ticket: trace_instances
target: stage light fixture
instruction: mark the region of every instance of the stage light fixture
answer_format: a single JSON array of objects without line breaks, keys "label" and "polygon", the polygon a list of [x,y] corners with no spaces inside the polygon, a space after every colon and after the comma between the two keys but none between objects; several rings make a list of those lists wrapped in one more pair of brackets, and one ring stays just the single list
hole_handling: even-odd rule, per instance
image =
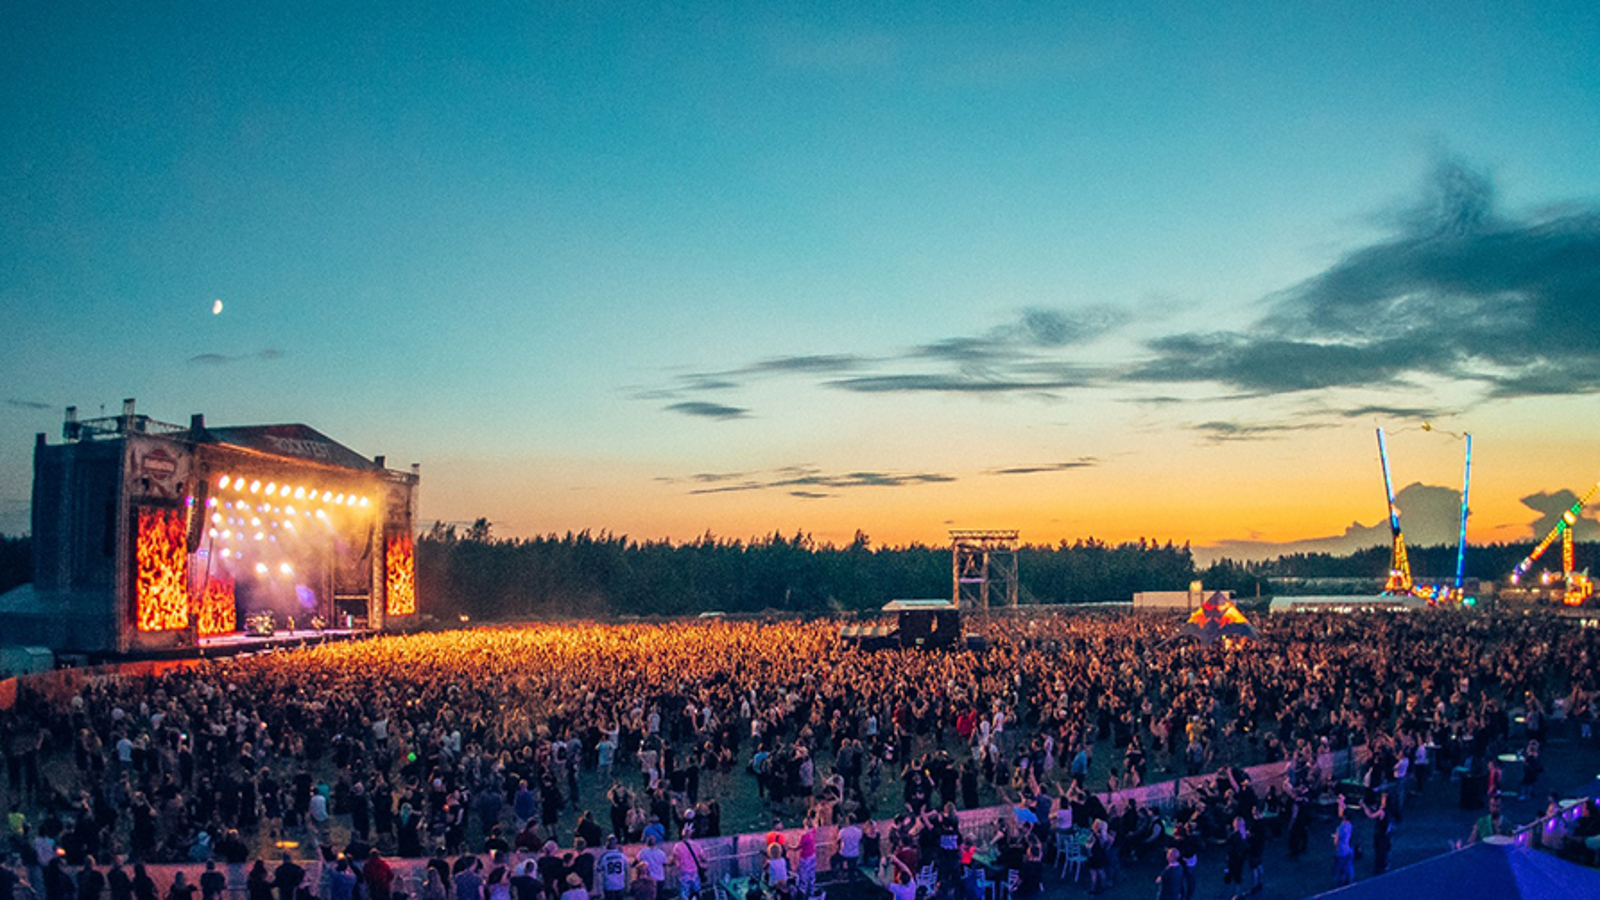
[{"label": "stage light fixture", "polygon": [[263,532],[259,531],[255,533],[254,538],[257,542],[258,541],[262,540],[265,536]]},{"label": "stage light fixture", "polygon": [[345,496],[342,492],[336,495],[334,502],[337,505],[342,505],[344,502]]},{"label": "stage light fixture", "polygon": [[285,514],[291,516],[295,515],[295,509],[291,506],[286,506],[284,510]]},{"label": "stage light fixture", "polygon": [[276,484],[272,482],[268,482],[265,489],[265,493],[270,496],[276,493]]},{"label": "stage light fixture", "polygon": [[226,489],[229,485],[231,481],[230,476],[226,475],[219,477],[218,484],[219,489]]},{"label": "stage light fixture", "polygon": [[220,553],[222,558],[229,558],[233,555],[231,550],[227,548],[223,548]]},{"label": "stage light fixture", "polygon": [[217,530],[213,528],[208,530],[208,535],[213,539],[217,538],[218,534]]},{"label": "stage light fixture", "polygon": [[369,498],[364,496],[360,498],[360,507],[364,508],[368,507],[369,503]]},{"label": "stage light fixture", "polygon": [[262,486],[260,480],[254,480],[250,486],[250,492],[253,494],[259,493]]},{"label": "stage light fixture", "polygon": [[263,562],[258,562],[255,567],[257,573],[265,575],[268,571],[268,566]]},{"label": "stage light fixture", "polygon": [[280,563],[279,571],[284,575],[293,575],[293,570],[291,566],[288,562]]}]

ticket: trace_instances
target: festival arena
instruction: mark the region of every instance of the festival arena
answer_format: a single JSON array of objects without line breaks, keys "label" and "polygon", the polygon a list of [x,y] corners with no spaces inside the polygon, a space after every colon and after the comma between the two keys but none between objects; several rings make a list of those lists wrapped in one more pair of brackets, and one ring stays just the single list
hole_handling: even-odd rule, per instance
[{"label": "festival arena", "polygon": [[1441,611],[1263,617],[1252,640],[1185,641],[1177,615],[1026,613],[970,623],[986,650],[867,650],[841,640],[838,620],[538,625],[385,637],[177,666],[160,673],[101,675],[39,693],[24,685],[1,719],[15,871],[40,896],[78,897],[119,859],[142,865],[163,897],[180,870],[190,885],[215,861],[225,892],[265,900],[272,889],[345,900],[359,877],[365,900],[409,896],[534,900],[579,890],[599,898],[620,882],[632,895],[849,896],[910,892],[946,896],[1148,896],[1162,877],[1195,896],[1306,896],[1494,834],[1550,847],[1561,857],[1592,865],[1600,812],[1584,799],[1600,766],[1592,731],[1600,632],[1551,617],[1498,617]]}]

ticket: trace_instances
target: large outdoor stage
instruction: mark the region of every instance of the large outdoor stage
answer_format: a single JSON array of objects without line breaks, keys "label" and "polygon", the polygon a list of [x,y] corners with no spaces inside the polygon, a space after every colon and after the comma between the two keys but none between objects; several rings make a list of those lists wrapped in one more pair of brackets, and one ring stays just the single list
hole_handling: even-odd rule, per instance
[{"label": "large outdoor stage", "polygon": [[95,656],[142,657],[209,654],[228,648],[266,648],[375,632],[409,621],[416,613],[413,511],[417,473],[387,469],[382,456],[369,459],[302,424],[210,428],[198,414],[184,428],[137,415],[130,399],[119,417],[80,421],[69,407],[59,445],[37,436],[32,506],[36,580],[29,590],[0,603],[0,626],[9,641]]}]

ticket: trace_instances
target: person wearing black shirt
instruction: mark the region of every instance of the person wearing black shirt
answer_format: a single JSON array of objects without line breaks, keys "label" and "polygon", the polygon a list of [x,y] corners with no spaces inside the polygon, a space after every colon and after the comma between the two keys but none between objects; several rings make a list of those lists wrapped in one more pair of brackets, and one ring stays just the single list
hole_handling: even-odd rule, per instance
[{"label": "person wearing black shirt", "polygon": [[207,861],[205,870],[200,877],[199,884],[203,900],[220,900],[226,888],[227,877],[217,869],[215,861]]},{"label": "person wearing black shirt", "polygon": [[938,815],[936,827],[939,888],[941,893],[954,895],[960,884],[961,868],[960,826],[953,802],[946,802],[942,815]]},{"label": "person wearing black shirt", "polygon": [[249,849],[241,839],[237,830],[229,830],[215,846],[215,851],[222,860],[230,864],[241,865],[247,861],[249,856]]},{"label": "person wearing black shirt", "polygon": [[188,883],[185,873],[180,869],[174,874],[173,881],[166,896],[166,900],[193,900],[196,889],[194,885]]},{"label": "person wearing black shirt", "polygon": [[[588,846],[594,847],[603,844],[605,837],[600,825],[595,821],[592,815],[588,810],[584,810],[580,815],[575,827],[574,834],[576,839],[580,839]],[[589,880],[585,879],[585,885],[589,886]]]},{"label": "person wearing black shirt", "polygon": [[247,900],[273,900],[272,881],[264,861],[257,858],[247,877]]},{"label": "person wearing black shirt", "polygon": [[569,866],[568,871],[579,876],[585,889],[593,891],[595,877],[596,856],[589,850],[586,840],[580,837],[575,840],[574,846],[575,854]]},{"label": "person wearing black shirt", "polygon": [[0,898],[13,896],[16,888],[21,881],[18,877],[8,866],[0,865]]},{"label": "person wearing black shirt", "polygon": [[1195,895],[1197,879],[1198,860],[1201,844],[1197,829],[1193,822],[1188,822],[1181,825],[1174,837],[1174,845],[1179,852],[1183,868],[1184,897],[1191,898]]},{"label": "person wearing black shirt", "polygon": [[106,879],[110,900],[133,900],[133,886],[132,879],[123,868],[119,859],[106,874]]},{"label": "person wearing black shirt", "polygon": [[95,860],[90,857],[85,860],[84,866],[77,875],[77,900],[100,900],[105,890],[107,881],[105,875],[95,868]]},{"label": "person wearing black shirt", "polygon": [[979,773],[977,763],[969,757],[962,765],[959,776],[962,808],[973,809],[979,807]]},{"label": "person wearing black shirt", "polygon": [[555,896],[561,892],[567,871],[566,865],[559,854],[555,842],[548,842],[537,862],[537,874],[544,886],[548,895]]},{"label": "person wearing black shirt", "polygon": [[517,872],[510,880],[510,885],[514,900],[541,900],[544,896],[544,887],[541,881],[535,875],[535,863],[527,860],[518,867]]},{"label": "person wearing black shirt", "polygon": [[157,900],[157,890],[154,882],[147,872],[143,863],[135,863],[133,871],[132,886],[133,900]]},{"label": "person wearing black shirt", "polygon": [[1241,885],[1248,857],[1249,843],[1245,820],[1242,816],[1236,816],[1227,836],[1226,843],[1226,867],[1223,881],[1224,885]]},{"label": "person wearing black shirt", "polygon": [[289,854],[285,853],[281,856],[282,862],[275,868],[273,884],[277,891],[279,900],[297,900],[297,892],[305,877],[305,870],[293,861]]}]

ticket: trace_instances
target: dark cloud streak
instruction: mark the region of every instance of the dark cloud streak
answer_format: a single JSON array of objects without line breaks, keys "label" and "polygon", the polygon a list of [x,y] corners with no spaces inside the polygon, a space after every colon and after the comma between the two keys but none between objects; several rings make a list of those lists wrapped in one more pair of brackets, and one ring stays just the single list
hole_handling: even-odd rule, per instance
[{"label": "dark cloud streak", "polygon": [[194,365],[213,366],[221,366],[251,360],[273,361],[283,358],[284,354],[282,350],[275,348],[265,348],[257,352],[232,356],[216,353],[202,353],[190,357],[187,362]]},{"label": "dark cloud streak", "polygon": [[730,420],[748,417],[748,410],[738,407],[700,401],[684,401],[666,406],[667,410],[694,417],[721,420]]},{"label": "dark cloud streak", "polygon": [[1200,423],[1193,426],[1193,430],[1201,433],[1207,441],[1214,443],[1279,439],[1286,434],[1333,427],[1327,424],[1315,423],[1253,425],[1219,420]]},{"label": "dark cloud streak", "polygon": [[1001,476],[1010,475],[1026,475],[1061,472],[1094,467],[1100,464],[1100,460],[1094,457],[1080,457],[1079,459],[1071,461],[1031,465],[1021,465],[988,470],[985,474]]},{"label": "dark cloud streak", "polygon": [[807,465],[781,468],[766,474],[714,476],[698,475],[689,479],[712,485],[693,489],[687,492],[692,495],[771,490],[780,490],[807,499],[817,499],[832,496],[817,489],[838,491],[865,488],[895,488],[956,481],[954,476],[936,473],[899,473],[860,471],[829,475]]},{"label": "dark cloud streak", "polygon": [[1590,393],[1600,389],[1600,343],[1578,338],[1600,331],[1600,210],[1569,208],[1552,217],[1511,220],[1497,213],[1491,179],[1455,161],[1443,161],[1437,167],[1425,199],[1400,220],[1399,231],[1387,239],[1351,252],[1321,273],[1271,298],[1267,314],[1247,331],[1172,335],[1148,343],[1155,356],[1129,373],[1130,380],[1160,382],[1209,382],[1264,394],[1280,394],[1348,387],[1403,387],[1421,377],[1485,384],[1486,396],[1499,398]]}]

